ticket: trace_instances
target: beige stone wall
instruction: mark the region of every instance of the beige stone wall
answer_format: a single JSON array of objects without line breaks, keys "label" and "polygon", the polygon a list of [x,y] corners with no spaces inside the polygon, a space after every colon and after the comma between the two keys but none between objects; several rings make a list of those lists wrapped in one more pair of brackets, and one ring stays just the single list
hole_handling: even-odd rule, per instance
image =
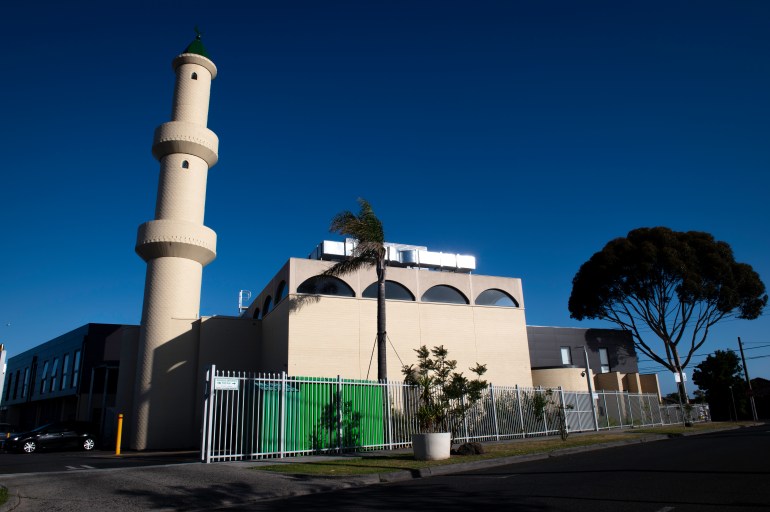
[{"label": "beige stone wall", "polygon": [[641,385],[638,373],[627,373],[623,378],[624,390],[630,393],[641,393],[642,386]]},{"label": "beige stone wall", "polygon": [[594,374],[594,386],[596,390],[615,391],[620,391],[624,390],[623,381],[623,374],[616,372],[611,372],[607,373]]},{"label": "beige stone wall", "polygon": [[288,298],[280,303],[260,322],[262,326],[261,330],[260,357],[258,371],[268,373],[279,373],[285,371],[289,373],[288,363],[289,359],[289,317],[291,305]]},{"label": "beige stone wall", "polygon": [[659,384],[658,375],[656,374],[639,374],[639,378],[641,386],[641,393],[653,393],[657,394],[659,402],[661,401],[661,396]]},{"label": "beige stone wall", "polygon": [[197,362],[197,377],[195,383],[195,417],[192,435],[197,435],[203,420],[203,399],[205,391],[205,381],[206,373],[212,364],[216,365],[218,370],[223,370],[253,372],[258,366],[260,346],[260,322],[247,318],[225,317],[202,317],[199,323],[200,339]]},{"label": "beige stone wall", "polygon": [[[443,344],[449,351],[451,358],[458,361],[458,369],[470,377],[469,368],[477,363],[486,364],[488,369],[485,379],[494,384],[532,386],[524,313],[521,309],[396,301],[387,301],[388,363],[388,379],[402,381],[401,360],[405,364],[416,364],[415,349],[424,344],[430,348]],[[289,348],[287,372],[292,375],[332,376],[341,375],[348,378],[376,378],[376,360],[371,360],[376,334],[376,300],[338,297],[323,297],[316,301],[310,301],[289,315]]]},{"label": "beige stone wall", "polygon": [[583,374],[584,368],[548,368],[546,369],[532,369],[532,376],[533,386],[541,386],[545,388],[557,388],[560,386],[566,391],[589,392],[586,378]]},{"label": "beige stone wall", "polygon": [[[412,364],[416,362],[415,349],[424,344],[430,347],[443,344],[450,352],[450,358],[458,360],[458,369],[469,376],[468,368],[478,363],[487,364],[486,380],[498,385],[532,386],[524,309],[473,305],[478,294],[489,288],[497,288],[509,293],[523,307],[520,279],[391,267],[387,268],[387,279],[400,283],[414,295],[415,301],[387,301],[386,318],[388,338],[388,379],[402,381],[401,363]],[[375,270],[368,268],[341,278],[355,293],[355,298],[297,295],[297,288],[308,279],[318,275],[334,263],[325,261],[291,258],[253,301],[243,316],[253,318],[258,310],[262,310],[268,294],[274,299],[280,281],[287,281],[289,296],[262,319],[262,337],[259,371],[275,372],[284,370],[291,375],[319,376],[376,379],[377,361],[371,359],[376,336],[376,300],[361,298],[362,292],[376,280]],[[453,286],[468,298],[470,305],[424,303],[420,300],[425,291],[437,284]]]}]

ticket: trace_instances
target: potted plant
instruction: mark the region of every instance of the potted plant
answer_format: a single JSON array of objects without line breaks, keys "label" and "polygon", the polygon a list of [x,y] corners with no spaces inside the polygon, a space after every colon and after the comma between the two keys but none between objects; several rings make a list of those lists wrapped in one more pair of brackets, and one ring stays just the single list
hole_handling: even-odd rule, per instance
[{"label": "potted plant", "polygon": [[456,372],[457,361],[448,359],[448,350],[441,345],[430,350],[424,345],[415,351],[418,356],[417,368],[412,365],[404,365],[402,369],[406,383],[415,386],[418,392],[418,404],[417,416],[420,432],[412,436],[415,459],[421,460],[439,460],[449,458],[450,454],[452,436],[468,412],[480,398],[487,384],[481,377],[486,371],[486,365],[477,364],[469,370],[477,376],[473,379],[468,379],[461,373]]}]

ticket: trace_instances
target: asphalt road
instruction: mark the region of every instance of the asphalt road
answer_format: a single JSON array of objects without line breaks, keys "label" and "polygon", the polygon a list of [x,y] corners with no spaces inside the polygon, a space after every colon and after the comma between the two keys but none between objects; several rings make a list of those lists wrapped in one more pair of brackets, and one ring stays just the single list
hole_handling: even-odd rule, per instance
[{"label": "asphalt road", "polygon": [[148,466],[193,462],[199,460],[199,453],[195,452],[175,453],[155,453],[141,454],[125,453],[119,457],[114,455],[114,452],[98,450],[87,452],[80,450],[67,451],[37,452],[32,454],[5,452],[0,452],[0,475],[11,475],[23,473],[42,473],[96,469],[122,468]]},{"label": "asphalt road", "polygon": [[[770,427],[766,425],[710,434],[606,448],[476,471],[377,485],[378,476],[329,478],[294,476],[254,470],[255,462],[204,464],[184,461],[178,454],[146,454],[118,459],[108,453],[62,452],[30,455],[0,454],[0,483],[10,489],[10,499],[1,512],[99,511],[124,512],[151,510],[293,510],[455,511],[468,510],[634,512],[743,511],[770,510],[770,462]],[[45,472],[30,472],[32,465],[40,463],[52,466]]]},{"label": "asphalt road", "polygon": [[499,467],[485,470],[369,487],[329,492],[324,494],[276,500],[227,510],[319,510],[430,511],[502,510],[534,512],[554,511],[629,512],[770,511],[770,426],[756,427],[621,447]]}]

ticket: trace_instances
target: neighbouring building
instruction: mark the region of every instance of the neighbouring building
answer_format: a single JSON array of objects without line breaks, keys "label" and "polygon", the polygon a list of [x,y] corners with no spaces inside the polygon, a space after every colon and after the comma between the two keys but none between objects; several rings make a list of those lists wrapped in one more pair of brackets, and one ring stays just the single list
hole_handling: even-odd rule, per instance
[{"label": "neighbouring building", "polygon": [[127,326],[108,324],[89,323],[13,357],[7,361],[7,374],[2,399],[7,421],[22,428],[29,428],[52,421],[73,420],[91,422],[105,434],[111,432],[113,422],[121,344],[121,337],[115,334]]},{"label": "neighbouring building", "polygon": [[570,390],[588,390],[586,378],[586,359],[592,375],[592,385],[595,390],[616,391],[627,391],[633,393],[655,393],[660,395],[657,374],[638,374],[638,363],[633,341],[630,333],[617,329],[528,326],[527,331],[534,385],[548,387],[560,386]]}]

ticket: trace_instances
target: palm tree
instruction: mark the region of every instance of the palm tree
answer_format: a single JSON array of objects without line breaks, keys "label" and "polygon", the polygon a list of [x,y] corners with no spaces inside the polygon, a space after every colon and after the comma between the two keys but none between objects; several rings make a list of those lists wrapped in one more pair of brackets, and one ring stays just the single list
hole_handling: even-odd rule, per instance
[{"label": "palm tree", "polygon": [[366,200],[359,198],[360,211],[357,215],[349,211],[340,212],[331,220],[330,231],[348,237],[354,238],[356,243],[349,258],[337,263],[322,274],[337,277],[355,272],[362,268],[375,266],[377,275],[377,344],[378,380],[387,380],[386,347],[386,316],[385,303],[386,251],[384,245],[384,234],[382,224],[373,211],[371,206]]}]

